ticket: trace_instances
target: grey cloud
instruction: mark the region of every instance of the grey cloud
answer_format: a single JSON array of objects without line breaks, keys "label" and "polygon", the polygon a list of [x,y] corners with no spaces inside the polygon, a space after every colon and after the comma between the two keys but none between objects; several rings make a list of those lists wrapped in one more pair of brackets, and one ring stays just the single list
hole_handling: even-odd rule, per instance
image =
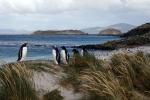
[{"label": "grey cloud", "polygon": [[91,10],[108,11],[113,11],[113,9],[117,11],[117,9],[123,10],[126,9],[141,11],[144,11],[150,9],[150,0],[0,0],[0,12],[3,13],[10,13],[27,14],[36,14],[34,13],[43,14],[50,14],[64,12],[68,12],[76,10],[82,11]]}]

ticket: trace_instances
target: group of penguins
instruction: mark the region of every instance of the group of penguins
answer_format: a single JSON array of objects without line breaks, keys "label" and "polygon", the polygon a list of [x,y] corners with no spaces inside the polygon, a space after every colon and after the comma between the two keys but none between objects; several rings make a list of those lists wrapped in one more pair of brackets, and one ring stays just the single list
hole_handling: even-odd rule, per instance
[{"label": "group of penguins", "polygon": [[[55,64],[59,64],[63,63],[64,64],[68,64],[69,58],[69,54],[65,46],[62,46],[60,51],[56,46],[52,46],[52,52],[53,60]],[[25,58],[27,54],[27,44],[29,43],[25,43],[22,45],[21,46],[19,50],[18,56],[18,60],[16,61],[23,61]],[[88,53],[86,49],[84,48],[83,47],[81,51],[80,54],[78,50],[74,48],[72,51],[73,53],[73,55],[79,55],[84,56],[85,53]]]}]

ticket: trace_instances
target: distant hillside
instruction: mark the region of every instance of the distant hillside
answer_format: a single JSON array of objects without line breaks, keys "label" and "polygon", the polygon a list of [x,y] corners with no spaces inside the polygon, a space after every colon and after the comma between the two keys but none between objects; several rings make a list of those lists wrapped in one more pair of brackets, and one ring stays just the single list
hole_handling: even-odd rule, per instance
[{"label": "distant hillside", "polygon": [[79,30],[61,30],[57,31],[53,30],[48,30],[46,31],[36,31],[32,34],[35,35],[64,35],[62,34],[69,35],[85,35],[87,34]]},{"label": "distant hillside", "polygon": [[99,35],[121,35],[123,33],[121,31],[117,29],[109,28],[110,29],[105,29],[99,32]]},{"label": "distant hillside", "polygon": [[129,25],[131,24],[122,23],[118,23],[120,24],[116,24],[104,27],[95,27],[83,29],[80,30],[82,31],[89,34],[99,34],[100,32],[100,31],[108,29],[115,29],[119,30],[123,33],[125,33],[132,29],[136,27],[137,26]]},{"label": "distant hillside", "polygon": [[106,27],[109,28],[111,28],[119,30],[123,33],[125,33],[132,29],[136,27],[136,26],[125,23],[118,23],[120,24],[116,24],[112,25]]},{"label": "distant hillside", "polygon": [[93,27],[89,28],[81,29],[81,31],[82,31],[89,34],[98,34],[102,29],[103,31],[103,27]]},{"label": "distant hillside", "polygon": [[20,30],[8,29],[0,29],[0,34],[3,35],[7,35],[5,34],[11,35],[24,34],[30,34],[32,32],[25,30]]},{"label": "distant hillside", "polygon": [[112,50],[120,48],[133,47],[138,46],[149,45],[150,47],[150,23],[145,23],[147,24],[144,24],[129,31],[130,32],[125,33],[124,37],[120,40],[116,40],[107,42],[103,44],[89,45],[83,45],[77,47],[82,48],[84,47],[88,49],[95,49],[108,50]]},{"label": "distant hillside", "polygon": [[131,30],[122,36],[125,37],[126,37],[138,35],[142,35],[146,33],[150,32],[150,23],[145,23],[147,24],[144,24],[140,26],[138,26],[138,27]]}]

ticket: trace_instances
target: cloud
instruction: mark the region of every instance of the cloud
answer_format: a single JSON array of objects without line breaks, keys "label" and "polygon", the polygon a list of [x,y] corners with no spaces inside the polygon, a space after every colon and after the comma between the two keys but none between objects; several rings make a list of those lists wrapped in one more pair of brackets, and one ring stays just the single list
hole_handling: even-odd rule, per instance
[{"label": "cloud", "polygon": [[23,29],[53,29],[82,28],[94,26],[106,26],[112,24],[123,22],[137,25],[145,23],[150,21],[150,0],[0,0],[0,28],[4,28]]},{"label": "cloud", "polygon": [[49,14],[65,12],[78,11],[96,10],[101,11],[115,11],[128,9],[131,10],[143,11],[148,10],[150,9],[150,0],[0,0],[0,13],[13,14]]},{"label": "cloud", "polygon": [[71,0],[0,0],[0,12],[3,13],[14,13],[23,14],[42,13],[52,13],[64,11],[69,9],[69,2],[70,4]]}]

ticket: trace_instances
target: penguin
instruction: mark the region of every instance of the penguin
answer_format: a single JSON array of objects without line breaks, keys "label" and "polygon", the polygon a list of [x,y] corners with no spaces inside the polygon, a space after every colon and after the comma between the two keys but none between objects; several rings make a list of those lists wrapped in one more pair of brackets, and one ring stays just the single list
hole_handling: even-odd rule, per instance
[{"label": "penguin", "polygon": [[72,59],[73,63],[79,62],[77,61],[80,60],[80,54],[78,50],[74,48],[72,51],[73,53]]},{"label": "penguin", "polygon": [[52,52],[53,58],[55,64],[60,64],[60,53],[57,47],[53,46],[52,48]]},{"label": "penguin", "polygon": [[84,48],[82,48],[81,53],[80,52],[81,56],[86,56],[84,55],[88,54],[88,51]]},{"label": "penguin", "polygon": [[65,46],[62,46],[61,49],[62,49],[61,52],[61,59],[64,64],[68,64],[69,56],[68,52]]},{"label": "penguin", "polygon": [[25,58],[27,54],[27,43],[26,43],[22,44],[22,45],[19,50],[18,55],[18,60],[16,61],[23,61]]},{"label": "penguin", "polygon": [[77,49],[73,49],[73,51],[72,49],[73,55],[79,55],[79,51]]}]

